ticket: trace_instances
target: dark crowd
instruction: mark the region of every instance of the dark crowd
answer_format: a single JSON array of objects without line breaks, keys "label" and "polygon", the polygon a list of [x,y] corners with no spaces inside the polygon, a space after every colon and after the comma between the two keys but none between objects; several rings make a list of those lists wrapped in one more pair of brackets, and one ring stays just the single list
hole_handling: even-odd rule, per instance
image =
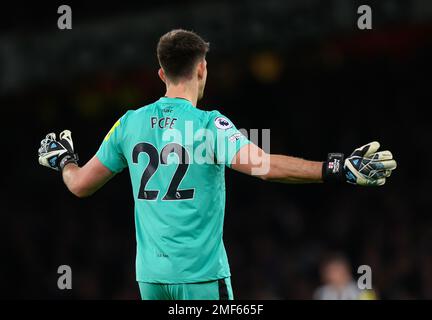
[{"label": "dark crowd", "polygon": [[[271,129],[271,152],[324,161],[328,152],[352,152],[355,148],[377,139],[383,148],[391,150],[399,166],[382,188],[365,188],[346,185],[288,185],[266,182],[226,169],[227,195],[224,238],[232,273],[232,282],[235,299],[312,299],[315,291],[322,283],[319,266],[328,254],[341,254],[349,261],[353,278],[358,279],[358,266],[370,265],[373,275],[373,288],[379,299],[432,299],[432,216],[430,210],[430,141],[432,135],[428,113],[431,97],[432,24],[424,19],[417,20],[397,15],[391,20],[382,11],[376,16],[377,28],[359,32],[354,23],[345,29],[320,28],[320,24],[329,24],[325,18],[309,20],[302,10],[285,12],[291,17],[297,15],[312,24],[310,32],[281,33],[284,11],[268,9],[260,14],[270,16],[265,19],[252,10],[258,2],[252,1],[251,7],[234,33],[214,17],[208,20],[187,19],[187,13],[167,1],[138,12],[120,11],[121,21],[104,26],[116,17],[114,10],[107,12],[105,18],[94,19],[90,12],[81,21],[76,10],[73,31],[63,39],[59,31],[50,31],[48,23],[30,31],[8,28],[0,35],[0,70],[17,78],[0,78],[0,103],[3,115],[2,132],[3,164],[0,248],[0,298],[71,299],[139,299],[139,293],[135,278],[135,236],[132,193],[127,170],[117,176],[90,198],[78,199],[68,192],[59,173],[38,165],[37,152],[41,139],[48,133],[70,128],[81,165],[92,157],[114,122],[129,109],[135,109],[152,102],[164,94],[164,86],[157,76],[156,44],[159,36],[174,27],[191,28],[211,42],[211,48],[207,57],[209,74],[204,98],[197,106],[206,110],[217,109],[230,118],[239,129]],[[131,33],[129,38],[115,29],[136,26],[137,12],[159,18],[159,25],[148,30],[139,42],[140,28]],[[73,273],[73,290],[59,290],[57,267],[69,264]],[[237,6],[227,3],[214,10],[210,11],[224,19],[232,16],[221,10],[240,10]],[[170,9],[177,20],[163,23],[163,12]],[[80,32],[80,23],[86,25],[87,39]],[[123,41],[110,44],[110,33]],[[195,5],[191,0],[186,7],[192,12]],[[71,51],[56,49],[64,45],[63,40]],[[387,17],[386,23],[379,24],[380,17]],[[126,45],[138,41],[141,46]],[[87,57],[84,49],[91,46]]]}]

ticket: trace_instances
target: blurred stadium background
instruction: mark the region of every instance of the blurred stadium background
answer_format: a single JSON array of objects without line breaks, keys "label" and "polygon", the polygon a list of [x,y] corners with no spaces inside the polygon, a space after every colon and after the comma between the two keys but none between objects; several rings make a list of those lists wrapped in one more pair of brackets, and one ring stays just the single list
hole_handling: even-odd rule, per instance
[{"label": "blurred stadium background", "polygon": [[[0,247],[0,298],[26,298],[137,299],[139,295],[134,273],[135,241],[132,198],[128,174],[123,172],[91,198],[81,200],[68,193],[58,174],[38,165],[36,155],[40,140],[46,133],[68,128],[73,132],[75,145],[83,164],[93,155],[112,124],[126,111],[152,102],[165,92],[157,76],[156,44],[159,36],[171,29],[180,27],[196,31],[212,43],[208,58],[209,76],[205,98],[199,105],[205,109],[218,109],[232,119],[239,128],[271,128],[271,151],[323,161],[328,151],[350,152],[353,148],[376,139],[393,152],[400,166],[383,188],[371,189],[316,185],[301,186],[265,183],[227,170],[227,200],[224,237],[231,265],[234,293],[237,299],[311,299],[321,282],[319,268],[323,258],[330,253],[342,254],[349,260],[355,279],[357,266],[364,264],[372,266],[374,289],[381,299],[432,299],[432,218],[430,210],[431,138],[430,120],[432,49],[432,2],[426,0],[406,1],[296,0],[202,1],[148,1],[138,3],[71,4],[73,15],[73,30],[57,30],[57,5],[23,5],[19,8],[2,7],[0,29],[0,102],[2,113],[2,138],[3,160]],[[360,31],[357,27],[357,6],[370,4],[373,11],[373,31]],[[69,264],[73,271],[73,290],[57,290],[57,266]]]}]

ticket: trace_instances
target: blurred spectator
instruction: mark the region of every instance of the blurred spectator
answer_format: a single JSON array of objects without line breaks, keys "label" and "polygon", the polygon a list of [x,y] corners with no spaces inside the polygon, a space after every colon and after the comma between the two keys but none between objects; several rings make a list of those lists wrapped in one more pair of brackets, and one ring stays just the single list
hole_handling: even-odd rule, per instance
[{"label": "blurred spectator", "polygon": [[314,294],[314,299],[319,300],[372,300],[376,299],[376,293],[372,290],[361,290],[353,278],[351,271],[351,267],[347,259],[341,255],[333,255],[333,256],[326,258],[322,264],[320,271],[323,285],[316,290]]}]

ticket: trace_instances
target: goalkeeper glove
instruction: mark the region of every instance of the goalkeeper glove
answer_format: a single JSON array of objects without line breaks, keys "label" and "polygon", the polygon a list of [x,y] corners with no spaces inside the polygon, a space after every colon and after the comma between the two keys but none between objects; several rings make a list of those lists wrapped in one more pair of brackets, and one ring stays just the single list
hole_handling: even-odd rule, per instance
[{"label": "goalkeeper glove", "polygon": [[391,174],[392,170],[396,169],[397,164],[390,151],[378,151],[380,144],[375,141],[354,150],[354,151],[349,157],[345,159],[343,154],[339,153],[329,153],[327,160],[323,165],[323,180],[326,182],[339,182],[343,181],[351,184],[365,186],[380,186],[385,184],[386,180]]},{"label": "goalkeeper glove", "polygon": [[62,171],[66,164],[73,163],[77,164],[78,159],[78,155],[74,153],[73,143],[70,130],[65,130],[60,133],[59,140],[56,140],[56,136],[55,133],[49,133],[46,138],[41,141],[41,146],[38,151],[39,159],[39,163],[44,166],[51,168],[58,171]]}]

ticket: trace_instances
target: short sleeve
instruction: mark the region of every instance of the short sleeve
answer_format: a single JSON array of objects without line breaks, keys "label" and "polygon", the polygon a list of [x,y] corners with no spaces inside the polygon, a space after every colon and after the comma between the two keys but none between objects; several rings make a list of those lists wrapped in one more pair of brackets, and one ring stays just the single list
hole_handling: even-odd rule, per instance
[{"label": "short sleeve", "polygon": [[125,168],[127,167],[127,162],[124,156],[122,149],[122,145],[123,139],[122,135],[125,128],[126,114],[116,122],[107,134],[104,139],[99,149],[96,154],[96,156],[101,162],[105,166],[111,171],[115,173],[119,173]]},{"label": "short sleeve", "polygon": [[250,143],[247,137],[238,130],[231,120],[226,117],[218,112],[213,112],[209,120],[209,127],[213,134],[214,140],[215,142],[214,149],[216,161],[219,164],[224,164],[230,168],[233,159],[241,148],[246,145]]}]

